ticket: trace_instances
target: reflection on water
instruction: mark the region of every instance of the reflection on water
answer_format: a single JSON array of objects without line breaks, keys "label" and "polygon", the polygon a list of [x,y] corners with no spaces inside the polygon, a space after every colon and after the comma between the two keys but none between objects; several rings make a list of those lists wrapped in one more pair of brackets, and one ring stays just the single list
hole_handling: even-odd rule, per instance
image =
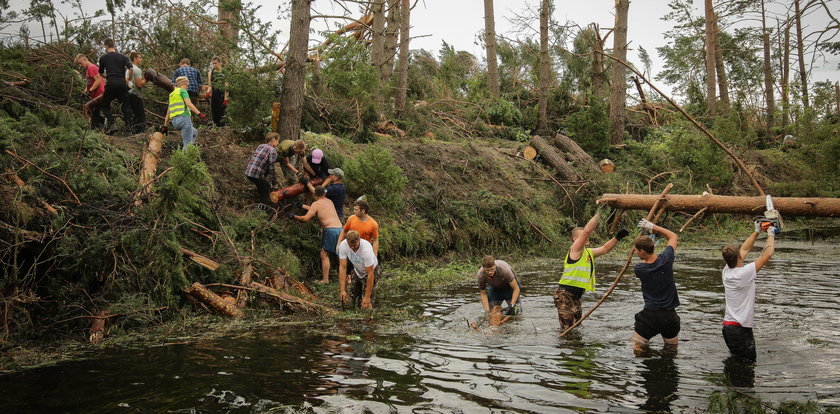
[{"label": "reflection on water", "polygon": [[[71,362],[0,377],[0,408],[4,412],[38,411],[95,412],[259,412],[282,407],[303,407],[318,412],[538,412],[702,412],[710,392],[735,386],[769,402],[815,399],[827,405],[840,405],[840,330],[836,321],[840,300],[836,292],[840,250],[832,245],[788,244],[759,275],[755,327],[758,361],[755,365],[731,362],[719,330],[724,308],[717,247],[679,251],[675,268],[682,305],[678,310],[683,321],[679,354],[666,352],[656,340],[649,355],[637,359],[629,346],[634,314],[643,306],[637,279],[628,276],[608,301],[572,334],[561,338],[552,298],[560,263],[519,268],[526,313],[499,327],[474,330],[467,326],[482,314],[477,291],[472,281],[447,292],[430,293],[416,318],[397,330],[398,334],[374,333],[376,321],[350,320],[309,333],[298,328],[257,331],[235,337],[132,351],[108,351],[92,360]],[[598,295],[584,297],[584,307],[592,306],[621,266],[619,257],[599,261],[601,280]]]}]

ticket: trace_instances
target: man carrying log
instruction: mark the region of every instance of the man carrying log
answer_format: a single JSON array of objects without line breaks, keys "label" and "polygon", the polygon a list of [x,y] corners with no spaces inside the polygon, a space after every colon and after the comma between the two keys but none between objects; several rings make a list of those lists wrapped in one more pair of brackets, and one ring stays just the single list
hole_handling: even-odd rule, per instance
[{"label": "man carrying log", "polygon": [[634,332],[631,339],[635,355],[640,356],[648,345],[651,338],[659,334],[662,335],[666,348],[676,351],[678,344],[678,334],[680,330],[680,319],[675,310],[680,304],[674,279],[673,264],[678,237],[675,233],[663,227],[654,224],[643,218],[638,224],[638,228],[659,234],[667,240],[667,247],[658,255],[654,255],[654,240],[648,236],[639,236],[634,241],[634,253],[642,260],[634,266],[634,273],[641,283],[641,288],[645,304],[643,310],[635,315]]},{"label": "man carrying log", "polygon": [[343,304],[348,300],[347,287],[348,283],[347,262],[351,263],[353,269],[350,284],[350,298],[354,308],[372,309],[374,287],[382,273],[371,243],[361,238],[357,231],[351,231],[347,233],[347,238],[339,244],[338,251],[339,263],[340,298]]},{"label": "man carrying log", "polygon": [[488,255],[483,258],[481,267],[476,275],[479,287],[482,305],[485,313],[490,313],[493,308],[507,302],[508,306],[504,310],[504,315],[509,316],[521,314],[520,292],[521,286],[511,267],[507,262],[500,260],[495,260],[492,256]]},{"label": "man carrying log", "polygon": [[[775,235],[778,230],[767,221],[756,220],[755,225],[755,230],[744,242],[740,247],[734,244],[725,246],[722,250],[722,255],[726,264],[722,272],[722,278],[725,291],[726,308],[723,323],[722,332],[725,342],[733,357],[748,362],[755,362],[756,358],[755,343],[752,330],[756,286],[755,281],[756,275],[767,263],[774,253]],[[762,229],[762,223],[766,224],[767,239],[764,249],[757,260],[744,266],[744,260],[751,250]]]},{"label": "man carrying log", "polygon": [[75,58],[75,63],[84,71],[86,86],[82,93],[83,98],[89,98],[88,102],[84,104],[83,112],[87,117],[89,114],[90,127],[94,129],[101,127],[104,123],[104,119],[101,113],[102,109],[102,96],[104,92],[104,82],[102,78],[99,74],[99,67],[91,62],[85,54],[78,54]]},{"label": "man carrying log", "polygon": [[276,185],[276,176],[273,164],[277,162],[278,157],[276,148],[280,142],[280,135],[275,132],[271,132],[266,135],[265,143],[259,145],[252,155],[246,168],[245,175],[256,187],[260,202],[264,206],[270,206],[270,192],[272,187]]},{"label": "man carrying log", "polygon": [[338,217],[332,201],[326,198],[326,189],[322,186],[315,187],[315,195],[317,199],[309,208],[307,212],[304,216],[298,216],[291,213],[287,214],[289,218],[307,222],[313,217],[317,216],[323,228],[322,239],[322,244],[320,252],[322,271],[322,278],[320,283],[329,283],[330,260],[329,255],[331,253],[335,254],[339,234],[342,230],[341,223]]},{"label": "man carrying log", "polygon": [[595,292],[595,275],[594,258],[609,253],[617,244],[630,233],[625,229],[621,229],[609,240],[603,245],[594,249],[589,248],[589,237],[597,226],[600,215],[597,211],[584,227],[577,227],[572,230],[571,235],[572,244],[564,260],[564,269],[557,289],[554,295],[554,302],[557,309],[561,328],[565,331],[582,317],[581,298],[585,291]]},{"label": "man carrying log", "polygon": [[[346,196],[346,189],[343,183],[344,173],[341,168],[336,168],[328,170],[329,175],[321,185],[326,189],[326,197],[333,202],[335,208],[340,221],[344,222],[344,214],[343,209]],[[298,202],[296,205],[308,210],[311,206]],[[343,239],[343,235],[339,235],[338,244]],[[306,185],[311,186],[311,184]]]}]

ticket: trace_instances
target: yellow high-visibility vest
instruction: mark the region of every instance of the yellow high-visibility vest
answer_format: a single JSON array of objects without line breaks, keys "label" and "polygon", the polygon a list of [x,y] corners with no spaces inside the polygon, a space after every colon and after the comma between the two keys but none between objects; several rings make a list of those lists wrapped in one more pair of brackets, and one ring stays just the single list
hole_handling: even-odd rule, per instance
[{"label": "yellow high-visibility vest", "polygon": [[590,249],[586,248],[578,261],[574,263],[569,263],[569,254],[567,253],[564,263],[564,271],[558,284],[572,286],[585,289],[589,291],[595,291],[594,257]]},{"label": "yellow high-visibility vest", "polygon": [[189,116],[191,115],[189,110],[186,106],[185,102],[181,95],[182,88],[175,87],[173,91],[169,95],[169,113],[170,119],[185,113]]}]

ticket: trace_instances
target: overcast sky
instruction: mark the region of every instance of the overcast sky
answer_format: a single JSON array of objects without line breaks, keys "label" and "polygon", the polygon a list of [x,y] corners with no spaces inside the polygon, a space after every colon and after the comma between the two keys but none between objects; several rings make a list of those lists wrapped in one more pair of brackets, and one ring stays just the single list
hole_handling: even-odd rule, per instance
[{"label": "overcast sky", "polygon": [[[417,4],[411,15],[412,31],[412,49],[425,49],[436,52],[444,40],[458,49],[470,52],[482,59],[484,58],[484,49],[477,39],[484,26],[483,0],[416,0]],[[630,45],[627,58],[639,66],[638,47],[642,46],[649,52],[653,61],[653,72],[658,73],[663,67],[655,48],[665,45],[663,33],[672,28],[671,24],[661,19],[669,10],[666,0],[631,0],[629,12],[628,38]],[[583,26],[596,21],[602,28],[612,27],[614,23],[614,0],[554,0],[555,9],[553,17],[558,23],[573,22]],[[512,34],[513,26],[510,21],[513,16],[521,14],[528,8],[537,9],[540,0],[495,0],[496,29],[499,35]],[[282,30],[281,41],[286,42],[288,34],[288,22],[278,19],[278,4],[288,11],[288,0],[253,0],[254,4],[261,5],[260,18],[273,23],[275,28]],[[812,82],[824,80],[840,81],[839,56],[829,56],[827,63],[820,60],[815,64],[812,74]],[[829,20],[823,9],[814,9],[807,15],[804,22],[806,33],[817,28],[824,28]],[[315,14],[335,15],[343,13],[343,9],[335,7],[333,2],[328,0],[315,0],[312,5]],[[769,15],[783,17],[790,0],[767,0]],[[82,0],[90,12],[105,8],[105,0]],[[11,0],[11,10],[20,10],[29,4],[29,0]],[[702,15],[703,0],[693,0],[697,17]],[[319,32],[327,27],[324,20],[315,20],[312,27]],[[17,30],[6,29],[3,35],[16,34]],[[41,32],[33,26],[31,32],[33,36]],[[334,27],[338,20],[333,20],[330,27]],[[760,24],[755,21],[744,24]],[[65,4],[62,9],[70,10]],[[610,38],[608,46],[613,46]],[[666,89],[666,85],[658,85]],[[538,28],[536,21],[534,27]]]}]

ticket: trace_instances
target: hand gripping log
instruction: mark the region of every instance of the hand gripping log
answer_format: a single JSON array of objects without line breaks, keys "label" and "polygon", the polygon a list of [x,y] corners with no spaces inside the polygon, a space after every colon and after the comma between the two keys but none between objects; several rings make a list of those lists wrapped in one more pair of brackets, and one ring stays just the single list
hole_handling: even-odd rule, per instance
[{"label": "hand gripping log", "polygon": [[[614,290],[628,268],[632,260],[633,254],[635,249],[631,248],[625,263],[623,267],[614,280],[609,288],[598,302],[591,308],[577,321],[571,326],[562,332],[560,336],[564,336],[580,324],[599,307]],[[654,215],[659,208],[666,202],[666,196],[674,185],[669,183],[660,195],[659,199],[651,208],[645,219],[648,220],[653,220]]]}]

